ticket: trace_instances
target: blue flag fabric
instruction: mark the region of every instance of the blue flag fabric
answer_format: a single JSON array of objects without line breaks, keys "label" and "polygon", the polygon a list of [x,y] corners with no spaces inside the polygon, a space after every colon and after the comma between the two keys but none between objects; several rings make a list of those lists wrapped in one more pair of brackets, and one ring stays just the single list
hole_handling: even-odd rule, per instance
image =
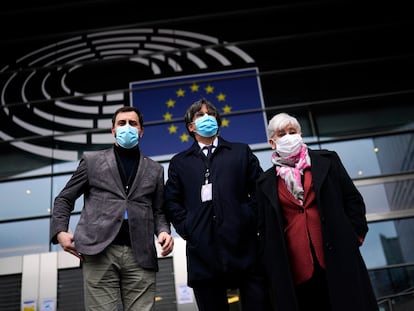
[{"label": "blue flag fabric", "polygon": [[131,104],[142,112],[144,120],[144,134],[139,143],[141,151],[148,156],[155,157],[170,156],[187,148],[193,143],[193,138],[188,134],[184,120],[185,112],[192,103],[203,98],[211,102],[220,112],[222,123],[219,133],[223,138],[230,141],[247,143],[251,145],[256,144],[262,144],[267,142],[266,127],[266,118],[259,79],[256,68],[244,69],[193,75],[131,83]]}]

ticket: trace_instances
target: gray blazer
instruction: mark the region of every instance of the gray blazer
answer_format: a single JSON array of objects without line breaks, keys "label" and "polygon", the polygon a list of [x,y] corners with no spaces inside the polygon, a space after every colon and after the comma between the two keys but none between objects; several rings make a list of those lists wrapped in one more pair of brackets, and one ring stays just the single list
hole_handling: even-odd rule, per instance
[{"label": "gray blazer", "polygon": [[87,153],[83,155],[75,172],[62,190],[55,199],[51,222],[50,239],[52,243],[57,244],[57,234],[62,231],[68,231],[69,219],[74,208],[75,201],[83,194],[84,198],[84,204],[78,224],[74,233],[74,238],[77,250],[82,254],[91,255],[97,254],[104,250],[115,238],[122,224],[126,210],[128,210],[128,215],[131,243],[134,255],[139,265],[145,268],[158,271],[158,264],[154,236],[164,231],[170,234],[170,225],[166,218],[163,208],[164,184],[164,169],[160,164],[151,159],[140,154],[140,161],[136,176],[127,195],[125,192],[117,164],[114,150],[111,148],[106,150]]}]

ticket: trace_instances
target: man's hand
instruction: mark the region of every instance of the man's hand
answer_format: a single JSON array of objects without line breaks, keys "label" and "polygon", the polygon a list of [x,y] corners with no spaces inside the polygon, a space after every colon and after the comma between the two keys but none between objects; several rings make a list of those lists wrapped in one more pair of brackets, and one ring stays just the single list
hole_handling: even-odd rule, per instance
[{"label": "man's hand", "polygon": [[161,232],[158,236],[158,243],[162,246],[162,250],[161,255],[164,256],[165,256],[171,253],[173,249],[174,244],[174,240],[172,236],[166,232]]},{"label": "man's hand", "polygon": [[57,234],[57,239],[63,250],[75,256],[81,260],[83,260],[83,258],[81,254],[76,250],[74,243],[74,238],[73,234],[69,232],[64,232],[62,231]]}]

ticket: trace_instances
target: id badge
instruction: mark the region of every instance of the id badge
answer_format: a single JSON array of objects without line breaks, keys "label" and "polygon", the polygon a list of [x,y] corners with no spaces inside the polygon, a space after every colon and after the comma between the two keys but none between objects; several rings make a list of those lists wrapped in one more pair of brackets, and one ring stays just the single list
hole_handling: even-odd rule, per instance
[{"label": "id badge", "polygon": [[202,185],[201,192],[201,198],[202,202],[211,201],[212,199],[212,185],[213,184],[210,183]]}]

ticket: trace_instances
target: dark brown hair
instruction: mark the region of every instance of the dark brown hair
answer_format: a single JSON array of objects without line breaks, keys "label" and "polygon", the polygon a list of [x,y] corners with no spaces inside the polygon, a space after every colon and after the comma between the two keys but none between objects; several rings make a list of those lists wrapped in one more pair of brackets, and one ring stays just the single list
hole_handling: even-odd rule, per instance
[{"label": "dark brown hair", "polygon": [[193,103],[187,110],[185,114],[184,119],[187,129],[187,130],[190,135],[190,136],[194,137],[194,133],[189,130],[188,125],[193,122],[193,119],[196,113],[200,111],[203,105],[206,105],[208,113],[214,115],[217,121],[218,127],[222,126],[221,125],[221,120],[219,110],[210,102],[204,98],[201,99]]},{"label": "dark brown hair", "polygon": [[124,106],[116,110],[112,118],[112,129],[115,125],[115,121],[118,114],[122,112],[128,112],[132,111],[136,113],[138,117],[141,128],[145,127],[144,126],[143,120],[143,116],[141,112],[135,107],[131,106]]}]

